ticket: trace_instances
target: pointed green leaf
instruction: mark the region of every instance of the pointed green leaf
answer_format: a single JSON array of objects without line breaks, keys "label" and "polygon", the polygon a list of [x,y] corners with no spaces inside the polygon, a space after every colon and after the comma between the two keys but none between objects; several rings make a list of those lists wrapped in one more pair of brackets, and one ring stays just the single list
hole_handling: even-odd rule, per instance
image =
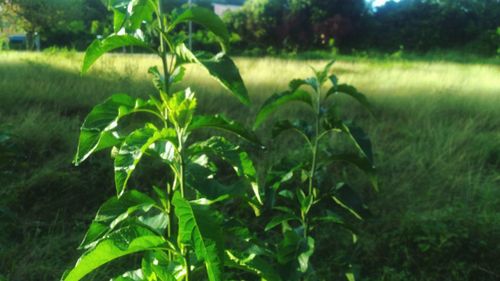
[{"label": "pointed green leaf", "polygon": [[80,258],[73,269],[69,270],[63,278],[64,281],[76,281],[81,279],[94,270],[107,263],[123,256],[138,252],[160,248],[166,243],[163,237],[157,235],[145,228],[137,226],[129,226],[111,233],[103,239],[93,248],[85,252]]},{"label": "pointed green leaf", "polygon": [[299,101],[305,103],[310,106],[312,106],[312,102],[311,97],[309,93],[303,90],[298,89],[292,92],[288,91],[279,94],[275,94],[268,99],[264,103],[257,114],[256,119],[254,125],[254,129],[258,128],[270,115],[284,104],[294,101]]},{"label": "pointed green leaf", "polygon": [[195,63],[204,67],[210,74],[212,76],[239,99],[244,105],[249,105],[250,101],[247,90],[236,65],[226,54],[220,53],[212,57],[202,56],[198,57],[193,54],[184,44],[180,44],[175,50],[178,60],[178,64],[191,63]]},{"label": "pointed green leaf", "polygon": [[268,231],[273,228],[281,224],[281,223],[293,220],[295,220],[299,222],[301,221],[299,217],[295,216],[294,214],[287,213],[285,214],[274,216],[271,220],[265,227],[265,231]]},{"label": "pointed green leaf", "polygon": [[331,60],[333,61],[328,62],[323,69],[319,71],[315,70],[314,70],[316,77],[318,80],[320,84],[322,84],[327,80],[329,72],[330,72],[331,68],[335,62],[335,60]]},{"label": "pointed green leaf", "polygon": [[188,128],[188,131],[191,131],[204,128],[208,128],[217,129],[230,132],[235,134],[255,144],[262,146],[262,145],[255,133],[251,130],[246,128],[245,126],[233,120],[229,119],[223,115],[216,114],[216,115],[199,116],[195,116],[192,121]]},{"label": "pointed green leaf", "polygon": [[339,205],[348,211],[360,220],[362,220],[370,215],[368,208],[364,205],[363,201],[359,195],[347,184],[340,184],[335,190],[332,196],[333,200]]},{"label": "pointed green leaf", "polygon": [[371,114],[373,114],[373,112],[372,108],[365,95],[361,93],[354,87],[346,84],[342,84],[336,85],[333,81],[337,81],[336,80],[332,80],[332,83],[334,83],[333,87],[327,92],[327,97],[334,94],[338,93],[342,93],[347,95],[353,98],[366,108],[368,109]]},{"label": "pointed green leaf", "polygon": [[152,124],[147,124],[145,128],[139,129],[133,132],[125,138],[114,161],[115,179],[115,184],[118,196],[122,195],[129,179],[147,149],[163,136]]},{"label": "pointed green leaf", "polygon": [[77,152],[74,159],[74,163],[78,165],[90,156],[94,152],[117,145],[121,142],[120,137],[116,131],[120,119],[125,116],[138,111],[142,109],[151,107],[148,103],[140,99],[136,99],[124,94],[115,94],[102,103],[94,107],[91,112],[87,115],[83,124],[81,130]]},{"label": "pointed green leaf", "polygon": [[333,161],[341,161],[349,163],[357,167],[368,175],[375,191],[378,191],[378,180],[375,166],[365,157],[357,154],[352,154],[346,153],[344,154],[334,154],[329,158]]},{"label": "pointed green leaf", "polygon": [[361,154],[365,156],[372,164],[373,162],[373,158],[372,145],[370,140],[366,133],[359,127],[353,125],[349,125],[342,122],[340,125],[340,129],[349,136]]},{"label": "pointed green leaf", "polygon": [[[208,155],[210,157],[216,157],[225,161],[232,166],[236,174],[242,179],[244,179],[250,184],[259,203],[262,204],[261,196],[259,190],[256,177],[256,170],[253,163],[248,154],[239,147],[233,144],[223,137],[213,137],[205,141],[196,143],[189,147],[189,155],[198,156],[204,154]],[[242,190],[244,193],[244,189],[247,185],[241,181],[236,184],[242,187],[232,191]],[[226,190],[227,192],[227,187],[219,191]]]},{"label": "pointed green leaf", "polygon": [[277,262],[283,265],[296,260],[298,253],[297,254],[299,244],[302,238],[295,231],[287,230],[283,235],[283,239],[278,243],[277,252]]},{"label": "pointed green leaf", "polygon": [[315,92],[318,92],[320,88],[320,83],[316,77],[309,77],[311,78],[303,79],[293,79],[289,84],[289,91],[292,92],[293,92],[300,88],[301,86],[306,85],[310,86]]},{"label": "pointed green leaf", "polygon": [[153,18],[153,13],[155,12],[158,0],[134,0],[131,2],[132,6],[130,15],[129,19],[130,21],[130,29],[135,30],[141,27],[142,21],[151,22]]},{"label": "pointed green leaf", "polygon": [[226,255],[227,257],[226,262],[226,266],[237,269],[252,273],[262,278],[263,281],[280,281],[282,280],[278,273],[274,269],[271,263],[263,258],[259,256],[254,253],[251,253],[247,256],[243,257],[239,257],[236,252],[226,251]]},{"label": "pointed green leaf", "polygon": [[169,80],[169,84],[172,85],[181,82],[184,77],[185,73],[185,69],[183,66],[179,66],[174,69],[174,70],[170,75]]},{"label": "pointed green leaf", "polygon": [[212,11],[204,8],[198,7],[193,7],[188,9],[183,12],[178,16],[174,18],[169,27],[170,31],[179,23],[192,21],[203,26],[210,31],[216,35],[219,39],[223,47],[229,42],[229,33],[223,21]]},{"label": "pointed green leaf", "polygon": [[153,66],[148,69],[148,73],[152,75],[153,77],[153,83],[155,87],[158,91],[162,91],[164,92],[166,91],[165,86],[165,80],[164,76],[160,73],[157,66]]},{"label": "pointed green leaf", "polygon": [[220,53],[209,59],[200,59],[200,63],[208,70],[210,74],[214,77],[225,87],[238,97],[238,98],[243,104],[248,105],[250,104],[250,101],[247,90],[243,81],[241,77],[238,69],[234,62],[224,53]]},{"label": "pointed green leaf", "polygon": [[124,25],[127,18],[127,9],[129,5],[132,0],[104,0],[103,2],[106,6],[108,10],[113,11],[113,28],[114,32],[118,32]]},{"label": "pointed green leaf", "polygon": [[337,76],[336,75],[332,75],[328,77],[330,78],[329,79],[332,85],[332,86],[336,88],[338,85],[338,81],[339,81]]},{"label": "pointed green leaf", "polygon": [[317,216],[312,219],[315,222],[319,222],[321,223],[326,222],[335,224],[344,225],[345,223],[341,216],[340,216],[337,214],[330,211],[329,211],[325,213],[327,214]]},{"label": "pointed green leaf", "polygon": [[179,221],[179,230],[178,239],[182,244],[191,246],[194,250],[198,259],[204,262],[206,267],[208,278],[211,281],[218,281],[223,280],[223,254],[224,249],[222,243],[222,232],[218,220],[210,210],[205,206],[196,205],[189,202],[181,196],[179,192],[175,192],[172,202],[175,208],[175,213]]},{"label": "pointed green leaf", "polygon": [[125,8],[125,11],[122,11],[118,9],[113,9],[113,28],[114,32],[118,32],[124,27],[127,17],[127,13]]},{"label": "pointed green leaf", "polygon": [[306,237],[308,238],[303,238],[299,244],[299,256],[298,254],[299,267],[300,271],[304,273],[308,271],[309,265],[309,260],[310,258],[313,254],[315,249],[315,242],[313,238],[311,237]]},{"label": "pointed green leaf", "polygon": [[149,48],[149,45],[143,41],[143,39],[136,37],[132,35],[125,34],[123,35],[113,34],[102,40],[95,40],[86,50],[82,67],[82,73],[86,73],[90,68],[101,56],[110,51],[120,47],[129,46],[136,46],[145,48]]},{"label": "pointed green leaf", "polygon": [[304,120],[292,120],[294,121],[286,120],[283,120],[276,122],[274,126],[273,127],[272,134],[273,138],[275,138],[285,131],[288,130],[293,130],[301,135],[305,139],[307,143],[311,140],[314,134],[314,130],[311,124],[308,122]]},{"label": "pointed green leaf", "polygon": [[216,202],[228,199],[229,197],[243,196],[248,189],[242,179],[238,179],[235,183],[229,184],[223,184],[216,179],[216,168],[209,165],[197,163],[205,160],[201,159],[207,157],[203,155],[196,162],[190,163],[186,166],[186,185],[199,192],[203,196],[203,201],[208,204],[214,201]]},{"label": "pointed green leaf", "polygon": [[121,222],[127,218],[133,213],[139,210],[145,211],[146,212],[155,205],[155,201],[147,195],[135,190],[124,193],[121,198],[113,197],[111,198],[100,207],[91,225],[80,246],[80,248],[88,248],[94,242],[101,238]]}]

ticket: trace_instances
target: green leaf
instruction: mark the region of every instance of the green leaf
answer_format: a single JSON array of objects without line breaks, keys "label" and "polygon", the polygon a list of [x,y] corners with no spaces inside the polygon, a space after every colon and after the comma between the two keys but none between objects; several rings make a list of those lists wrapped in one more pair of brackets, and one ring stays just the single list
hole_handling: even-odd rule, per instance
[{"label": "green leaf", "polygon": [[178,60],[178,64],[191,63],[195,63],[204,67],[210,74],[212,76],[239,99],[244,105],[249,105],[250,101],[247,90],[236,65],[226,54],[220,53],[210,58],[205,56],[196,57],[184,44],[180,44],[175,50]]},{"label": "green leaf", "polygon": [[310,86],[315,92],[319,92],[320,88],[320,83],[316,77],[309,77],[311,78],[303,79],[293,79],[289,84],[289,91],[292,92],[293,92],[300,88],[301,86],[306,85]]},{"label": "green leaf", "polygon": [[327,80],[329,72],[330,72],[331,68],[335,62],[335,60],[331,60],[333,61],[328,62],[323,69],[319,71],[315,70],[314,71],[317,79],[321,85]]},{"label": "green leaf", "polygon": [[243,125],[233,120],[229,119],[223,115],[215,114],[217,115],[199,116],[194,116],[192,121],[188,128],[188,131],[191,131],[199,129],[208,128],[217,129],[230,132],[235,134],[255,144],[262,146],[262,145],[255,133],[252,130],[248,129]]},{"label": "green leaf", "polygon": [[169,79],[169,84],[172,85],[181,82],[184,77],[185,73],[185,69],[183,66],[179,66],[174,69],[174,71],[170,74]]},{"label": "green leaf", "polygon": [[[148,152],[162,160],[166,163],[169,164],[173,163],[174,160],[177,152],[176,141],[177,140],[169,139],[164,139],[165,137],[166,136],[162,135],[162,139],[157,141],[151,145],[148,149]],[[174,129],[170,128],[162,130],[164,131],[167,130],[173,133],[174,137],[176,133]]]},{"label": "green leaf", "polygon": [[372,164],[373,162],[373,158],[372,145],[370,140],[366,133],[359,127],[352,125],[347,124],[342,122],[340,125],[340,129],[349,136],[361,154],[365,156]]},{"label": "green leaf", "polygon": [[175,213],[179,221],[179,230],[178,239],[182,244],[191,246],[194,250],[198,259],[204,261],[206,268],[209,281],[218,281],[223,280],[223,272],[224,248],[222,242],[222,232],[220,226],[219,219],[215,217],[213,213],[205,206],[196,205],[189,202],[181,196],[179,192],[175,192],[172,202],[175,208]]},{"label": "green leaf", "polygon": [[313,218],[312,220],[315,222],[319,222],[321,223],[325,222],[330,223],[342,225],[346,224],[345,223],[341,216],[340,216],[337,214],[330,211],[326,213],[326,214],[314,217]]},{"label": "green leaf", "polygon": [[333,161],[341,161],[349,163],[354,165],[367,174],[375,191],[378,191],[378,179],[375,166],[365,156],[361,156],[357,154],[352,154],[347,153],[343,154],[334,154],[329,158]]},{"label": "green leaf", "polygon": [[148,148],[163,136],[152,124],[147,124],[145,128],[136,130],[126,137],[120,148],[118,153],[114,161],[115,179],[115,184],[118,196],[121,196],[125,190],[128,180],[137,166],[137,165]]},{"label": "green leaf", "polygon": [[143,41],[143,39],[128,34],[120,35],[116,34],[112,34],[106,38],[102,40],[95,40],[86,50],[82,67],[82,74],[86,73],[90,68],[101,56],[110,51],[114,49],[126,46],[136,46],[145,48],[149,48],[149,45]]},{"label": "green leaf", "polygon": [[277,262],[283,265],[293,261],[297,259],[297,254],[298,246],[302,238],[295,232],[288,229],[283,235],[284,235],[283,239],[278,243],[277,252]]},{"label": "green leaf", "polygon": [[160,73],[157,66],[153,66],[148,69],[148,73],[152,75],[153,77],[153,83],[158,91],[162,91],[164,92],[166,91],[165,86],[165,80],[164,76]]},{"label": "green leaf", "polygon": [[120,11],[124,13],[127,11],[127,7],[128,7],[132,0],[102,0],[103,4],[105,4],[108,10],[113,10],[115,9]]},{"label": "green leaf", "polygon": [[254,274],[262,278],[263,281],[280,281],[282,280],[278,273],[274,269],[271,263],[259,256],[254,253],[250,253],[250,254],[244,257],[240,257],[234,252],[226,251],[226,255],[227,257],[226,262],[226,266],[237,269],[243,270]]},{"label": "green leaf", "polygon": [[193,92],[188,88],[183,91],[179,91],[175,93],[168,99],[167,104],[168,110],[169,120],[173,123],[179,128],[185,129],[189,125],[194,115],[195,110],[197,105],[197,101],[195,97]]},{"label": "green leaf", "polygon": [[273,228],[281,224],[281,223],[293,220],[297,220],[299,222],[302,220],[294,214],[287,213],[285,214],[277,215],[273,217],[269,223],[265,226],[265,231],[268,231]]},{"label": "green leaf", "polygon": [[140,99],[136,99],[124,94],[115,94],[102,103],[94,107],[87,116],[81,128],[77,152],[73,162],[77,165],[84,161],[93,153],[100,150],[117,145],[121,142],[120,137],[116,131],[118,123],[121,118],[130,114],[135,113],[143,109],[150,108],[150,104]]},{"label": "green leaf", "polygon": [[124,193],[121,198],[113,197],[111,198],[100,207],[91,225],[80,246],[80,248],[88,248],[93,243],[110,231],[121,222],[128,218],[132,214],[140,210],[147,212],[155,205],[155,201],[147,195],[135,190]]},{"label": "green leaf", "polygon": [[[239,147],[233,144],[223,137],[213,137],[205,141],[196,143],[189,147],[189,155],[197,156],[205,154],[209,156],[216,157],[225,161],[231,165],[237,175],[241,179],[245,179],[250,184],[259,203],[262,204],[262,203],[256,177],[256,170],[253,163],[248,154]],[[241,190],[247,186],[244,183],[239,181],[240,182],[236,184],[241,187],[234,190]]]},{"label": "green leaf", "polygon": [[228,162],[234,169],[238,176],[247,178],[252,181],[254,181],[256,177],[256,171],[252,161],[247,153],[238,146],[233,144],[223,137],[217,136],[204,141],[196,143],[189,147],[189,153],[192,155],[207,154],[215,156]]},{"label": "green leaf", "polygon": [[307,214],[312,206],[313,205],[313,201],[314,199],[312,194],[310,194],[306,196],[304,192],[300,188],[296,190],[296,192],[297,198],[300,204],[301,210],[304,214]]},{"label": "green leaf", "polygon": [[174,29],[176,25],[183,22],[187,22],[191,21],[201,25],[216,35],[223,46],[223,49],[229,41],[229,33],[223,21],[212,11],[204,8],[197,7],[193,7],[188,9],[183,12],[178,16],[170,23],[169,30]]},{"label": "green leaf", "polygon": [[66,273],[62,280],[67,281],[76,281],[81,279],[94,270],[111,261],[126,255],[147,250],[157,249],[163,247],[166,242],[163,237],[157,235],[145,228],[137,226],[127,226],[129,227],[122,228],[108,235],[103,239],[93,248],[85,252],[80,258],[73,269]]},{"label": "green leaf", "polygon": [[102,1],[106,6],[108,10],[113,11],[113,30],[116,32],[123,28],[124,25],[127,18],[127,10],[131,0],[106,0]]},{"label": "green leaf", "polygon": [[332,195],[333,200],[340,206],[348,211],[360,220],[362,220],[370,215],[368,208],[364,205],[363,201],[359,195],[348,185],[342,183],[337,187]]},{"label": "green leaf", "polygon": [[204,155],[195,161],[197,162],[189,163],[186,167],[186,185],[199,192],[204,197],[202,201],[208,203],[221,201],[231,197],[242,196],[247,190],[246,186],[241,179],[230,185],[226,183],[224,184],[218,181],[216,175],[217,169],[213,163],[199,163],[202,162],[208,162],[208,158]]},{"label": "green leaf", "polygon": [[183,264],[174,260],[170,260],[170,259],[166,252],[160,251],[148,251],[144,256],[141,263],[143,275],[145,276],[145,280],[177,281],[181,279],[184,275],[185,277]]},{"label": "green leaf", "polygon": [[332,83],[334,83],[333,87],[327,92],[327,97],[334,94],[338,93],[342,93],[347,95],[353,98],[366,108],[368,109],[371,114],[373,114],[373,112],[372,108],[365,95],[359,92],[355,87],[345,84],[336,85],[333,81],[337,81],[332,79]]},{"label": "green leaf", "polygon": [[339,81],[337,76],[336,75],[332,75],[328,77],[330,78],[329,79],[332,84],[332,85],[335,89],[338,85],[338,81]]},{"label": "green leaf", "polygon": [[299,253],[298,258],[300,272],[306,273],[309,267],[309,260],[312,255],[313,255],[315,247],[315,242],[313,238],[311,237],[306,237],[308,238],[303,238],[299,244]]},{"label": "green leaf", "polygon": [[303,102],[312,107],[312,102],[311,97],[309,93],[303,90],[298,89],[294,91],[287,91],[279,94],[275,94],[268,99],[264,103],[257,114],[256,119],[254,125],[254,129],[258,128],[270,115],[284,104],[294,101],[298,101]]},{"label": "green leaf", "polygon": [[139,270],[129,271],[127,272],[119,276],[120,277],[113,278],[109,281],[143,281],[144,279],[143,273],[142,273],[141,269],[137,269]]},{"label": "green leaf", "polygon": [[131,11],[129,19],[130,23],[130,29],[135,30],[141,27],[142,21],[151,22],[153,18],[152,16],[156,9],[157,5],[157,0],[134,0],[131,2],[132,6]]},{"label": "green leaf", "polygon": [[126,7],[124,12],[119,9],[113,9],[113,28],[114,32],[118,32],[124,27],[127,17]]},{"label": "green leaf", "polygon": [[305,138],[306,142],[310,142],[314,134],[314,130],[312,126],[307,121],[301,120],[292,120],[294,121],[286,120],[282,120],[277,122],[276,122],[274,126],[273,127],[272,134],[273,138],[275,138],[285,131],[288,130],[293,130],[298,133],[303,137]]}]

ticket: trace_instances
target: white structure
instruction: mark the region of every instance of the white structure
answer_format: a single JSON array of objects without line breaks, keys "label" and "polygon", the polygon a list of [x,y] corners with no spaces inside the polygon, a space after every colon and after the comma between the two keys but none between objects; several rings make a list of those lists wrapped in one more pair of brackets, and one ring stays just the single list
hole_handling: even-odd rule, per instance
[{"label": "white structure", "polygon": [[242,8],[242,6],[240,5],[231,5],[225,4],[213,3],[214,11],[219,17],[222,17],[223,14],[228,11],[236,11]]}]

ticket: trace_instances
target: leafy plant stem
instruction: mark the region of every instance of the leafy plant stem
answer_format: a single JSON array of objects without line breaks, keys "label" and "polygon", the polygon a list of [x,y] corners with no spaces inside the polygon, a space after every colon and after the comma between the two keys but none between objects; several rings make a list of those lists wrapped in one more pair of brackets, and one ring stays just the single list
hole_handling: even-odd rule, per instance
[{"label": "leafy plant stem", "polygon": [[308,194],[309,196],[313,195],[313,183],[317,162],[317,157],[318,147],[320,136],[319,138],[320,130],[320,101],[321,93],[320,89],[318,89],[316,95],[317,93],[317,99],[315,122],[315,128],[314,143],[312,147],[312,158],[311,169],[309,177],[309,183]]},{"label": "leafy plant stem", "polygon": [[[168,95],[169,89],[169,82],[168,84],[169,76],[168,65],[167,56],[167,52],[165,46],[166,44],[164,36],[159,35],[160,41],[160,55],[162,62],[163,70],[165,78],[164,81],[164,88]],[[166,23],[166,19],[162,14],[161,5],[162,1],[160,0],[157,7],[158,17],[159,24],[160,34],[163,34],[167,29]]]},{"label": "leafy plant stem", "polygon": [[186,246],[184,249],[185,250],[184,257],[185,261],[186,271],[185,281],[189,281],[190,277],[190,267],[189,254],[189,250]]}]

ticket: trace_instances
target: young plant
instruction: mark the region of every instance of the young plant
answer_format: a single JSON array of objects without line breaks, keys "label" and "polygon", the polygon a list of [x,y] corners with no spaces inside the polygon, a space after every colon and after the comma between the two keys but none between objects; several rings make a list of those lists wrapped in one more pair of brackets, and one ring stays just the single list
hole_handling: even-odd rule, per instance
[{"label": "young plant", "polygon": [[[305,142],[304,151],[298,151],[300,161],[290,157],[272,169],[267,175],[266,199],[269,208],[274,211],[264,230],[269,233],[276,232],[276,227],[281,225],[282,237],[275,246],[275,260],[283,280],[318,280],[309,259],[320,245],[316,245],[315,230],[321,224],[330,223],[344,227],[348,231],[352,232],[349,215],[362,221],[369,213],[360,196],[344,181],[333,177],[332,164],[341,161],[355,165],[366,173],[370,178],[374,189],[377,190],[377,184],[371,143],[363,130],[349,122],[342,120],[339,111],[339,104],[328,99],[338,94],[346,94],[354,98],[364,106],[369,107],[366,97],[348,84],[339,84],[336,75],[329,75],[333,60],[320,71],[314,70],[314,77],[292,80],[287,91],[271,96],[263,105],[257,115],[254,127],[258,127],[275,111],[287,103],[294,101],[305,104],[311,113],[309,120],[284,120],[276,122],[272,131],[273,139],[288,129],[294,132]],[[348,153],[334,148],[332,141],[339,138],[338,134],[344,135],[352,145],[354,152]],[[327,91],[322,92],[327,81],[332,85]],[[353,272],[347,272],[350,281],[354,279]]]},{"label": "young plant", "polygon": [[[250,104],[246,88],[234,63],[224,52],[229,38],[227,30],[221,20],[209,10],[196,7],[190,8],[174,15],[163,14],[159,0],[108,0],[108,4],[114,15],[114,33],[102,40],[96,40],[88,48],[85,54],[82,72],[87,72],[94,62],[108,51],[125,46],[137,46],[150,50],[159,56],[162,62],[162,71],[154,67],[149,69],[159,93],[146,100],[123,94],[115,94],[102,103],[93,108],[83,123],[74,162],[77,166],[92,154],[105,149],[111,149],[114,160],[114,175],[117,197],[111,198],[101,206],[90,226],[80,247],[84,252],[74,267],[63,275],[63,281],[79,280],[103,265],[116,259],[133,254],[142,253],[141,264],[113,280],[206,280],[215,281],[224,280],[224,267],[233,267],[261,276],[272,274],[272,269],[262,262],[255,264],[253,257],[242,261],[238,257],[246,254],[230,249],[230,241],[242,241],[248,243],[250,235],[242,232],[235,238],[229,236],[240,226],[230,217],[213,207],[227,201],[246,202],[255,206],[260,204],[260,196],[256,183],[255,168],[247,153],[224,137],[219,136],[200,141],[193,141],[190,137],[193,131],[206,128],[225,130],[259,146],[259,142],[252,131],[221,115],[200,116],[196,114],[197,100],[190,88],[175,90],[176,84],[182,81],[186,64],[193,63],[202,66],[225,87],[245,104]],[[175,33],[180,25],[190,21],[200,24],[217,36],[224,51],[216,55],[195,54],[184,45],[184,37]],[[153,158],[164,164],[165,172],[160,185],[150,188],[139,186],[144,192],[130,188],[129,180],[146,157]],[[123,125],[135,114],[143,115],[148,121],[139,126]],[[149,32],[150,43],[144,39],[144,29]],[[248,190],[253,190],[253,195],[248,195]],[[222,229],[229,223],[230,229]]]}]

